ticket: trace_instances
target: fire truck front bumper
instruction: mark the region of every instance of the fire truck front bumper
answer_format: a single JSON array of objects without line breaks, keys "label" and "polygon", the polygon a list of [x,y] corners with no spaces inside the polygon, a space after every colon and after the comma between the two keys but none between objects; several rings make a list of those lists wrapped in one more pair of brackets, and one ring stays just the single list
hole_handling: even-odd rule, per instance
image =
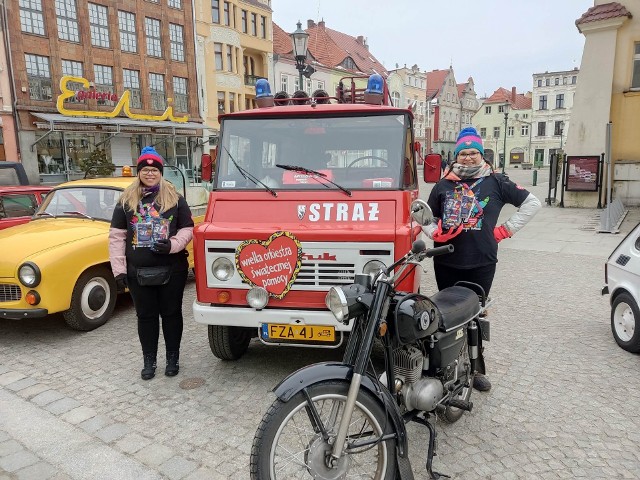
[{"label": "fire truck front bumper", "polygon": [[195,321],[202,324],[244,327],[260,327],[264,324],[282,324],[318,326],[329,326],[334,327],[336,331],[342,331],[347,332],[351,331],[352,321],[346,325],[337,321],[330,311],[278,309],[264,309],[259,311],[248,307],[236,307],[232,306],[220,307],[193,301],[193,312]]}]

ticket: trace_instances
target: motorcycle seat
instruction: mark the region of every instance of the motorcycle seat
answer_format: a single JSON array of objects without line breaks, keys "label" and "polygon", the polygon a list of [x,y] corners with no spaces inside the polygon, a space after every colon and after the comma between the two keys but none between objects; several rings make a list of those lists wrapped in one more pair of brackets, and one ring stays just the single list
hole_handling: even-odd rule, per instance
[{"label": "motorcycle seat", "polygon": [[479,313],[480,307],[478,296],[474,291],[468,288],[460,286],[454,286],[443,289],[429,298],[436,307],[439,314],[439,330],[448,332],[460,327],[469,321]]}]

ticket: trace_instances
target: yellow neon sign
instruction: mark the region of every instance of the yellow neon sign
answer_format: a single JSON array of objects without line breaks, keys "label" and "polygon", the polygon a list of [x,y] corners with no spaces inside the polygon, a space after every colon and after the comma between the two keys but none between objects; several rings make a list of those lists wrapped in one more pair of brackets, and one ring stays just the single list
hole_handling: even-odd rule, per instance
[{"label": "yellow neon sign", "polygon": [[172,106],[168,106],[162,115],[155,115],[139,114],[131,112],[130,107],[130,90],[125,90],[115,107],[112,111],[90,111],[70,109],[65,108],[64,101],[75,96],[76,92],[68,89],[67,82],[76,82],[82,84],[84,88],[89,89],[89,81],[83,77],[63,76],[60,81],[60,88],[62,92],[57,99],[57,109],[62,114],[70,116],[78,116],[98,118],[113,118],[119,115],[123,111],[126,116],[132,119],[142,120],[161,121],[168,120],[182,123],[187,122],[189,116],[174,117]]}]

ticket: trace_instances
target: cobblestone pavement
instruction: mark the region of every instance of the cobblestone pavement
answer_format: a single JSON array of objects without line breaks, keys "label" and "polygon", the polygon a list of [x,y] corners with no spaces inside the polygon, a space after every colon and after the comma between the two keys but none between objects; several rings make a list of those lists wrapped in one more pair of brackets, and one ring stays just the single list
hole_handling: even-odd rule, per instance
[{"label": "cobblestone pavement", "polygon": [[[179,376],[171,378],[163,376],[164,359],[159,359],[158,376],[149,382],[140,380],[141,357],[131,300],[119,298],[116,314],[108,324],[92,332],[82,333],[68,330],[60,316],[24,321],[0,320],[0,479],[247,479],[250,448],[257,424],[274,398],[271,388],[287,374],[311,362],[340,358],[340,351],[270,348],[253,341],[247,355],[237,362],[221,362],[210,353],[205,327],[194,322],[189,308],[195,294],[194,282],[189,282],[185,298],[185,324]],[[503,243],[493,294],[497,301],[491,309],[492,339],[486,350],[487,368],[494,387],[490,393],[473,393],[474,410],[454,425],[437,422],[439,445],[434,469],[460,479],[640,478],[640,357],[619,349],[611,336],[608,298],[598,294],[603,281],[603,262],[620,238],[614,237],[603,244],[583,238],[593,248],[573,254],[560,246],[549,251],[548,243],[535,236],[547,229],[548,220],[562,216],[579,223],[593,212],[547,209],[517,236]],[[417,478],[425,478],[426,428],[409,423],[410,455]],[[429,263],[423,290],[435,292]],[[630,218],[622,225],[629,231]]]}]

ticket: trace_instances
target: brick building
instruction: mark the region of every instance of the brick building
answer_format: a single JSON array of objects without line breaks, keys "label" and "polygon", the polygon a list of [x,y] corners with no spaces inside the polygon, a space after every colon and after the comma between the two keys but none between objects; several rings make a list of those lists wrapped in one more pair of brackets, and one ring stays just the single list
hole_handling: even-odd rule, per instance
[{"label": "brick building", "polygon": [[[4,3],[10,36],[9,47],[15,89],[19,144],[22,161],[31,178],[47,183],[54,183],[84,175],[82,163],[96,148],[101,148],[116,165],[131,164],[145,145],[154,145],[170,164],[181,166],[191,171],[200,155],[197,138],[204,134],[200,116],[197,89],[192,0],[18,0]],[[68,82],[71,97],[60,102],[61,80],[65,76],[83,77],[88,83]]]}]

